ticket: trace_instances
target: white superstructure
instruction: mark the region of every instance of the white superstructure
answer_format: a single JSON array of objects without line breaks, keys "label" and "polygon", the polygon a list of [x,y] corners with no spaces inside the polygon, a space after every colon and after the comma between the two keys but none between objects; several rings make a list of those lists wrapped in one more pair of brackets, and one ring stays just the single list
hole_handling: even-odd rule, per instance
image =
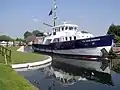
[{"label": "white superstructure", "polygon": [[78,25],[70,24],[69,24],[64,23],[64,24],[56,26],[52,28],[53,30],[50,36],[46,37],[44,40],[43,44],[48,44],[56,42],[61,42],[75,40],[79,39],[83,39],[93,37],[93,35],[92,34],[85,31],[78,31]]}]

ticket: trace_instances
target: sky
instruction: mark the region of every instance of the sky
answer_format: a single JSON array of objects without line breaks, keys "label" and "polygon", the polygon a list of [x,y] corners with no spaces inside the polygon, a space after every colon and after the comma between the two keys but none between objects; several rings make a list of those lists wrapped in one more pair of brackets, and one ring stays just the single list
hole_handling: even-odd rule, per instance
[{"label": "sky", "polygon": [[[56,21],[60,24],[64,21],[68,22],[69,23],[76,24],[79,26],[79,30],[85,30],[91,33],[96,36],[101,35],[105,35],[109,27],[112,23],[117,25],[119,24],[120,26],[120,0],[56,0],[57,6],[57,14],[58,20]],[[37,29],[44,32],[51,32],[51,28],[44,25],[43,26],[43,22],[45,22],[51,24],[52,24],[52,16],[50,16],[48,15],[50,11],[53,6],[53,0],[0,0],[0,34],[5,34],[16,38],[17,37],[23,37],[24,32],[27,31],[31,31],[35,29]]]}]

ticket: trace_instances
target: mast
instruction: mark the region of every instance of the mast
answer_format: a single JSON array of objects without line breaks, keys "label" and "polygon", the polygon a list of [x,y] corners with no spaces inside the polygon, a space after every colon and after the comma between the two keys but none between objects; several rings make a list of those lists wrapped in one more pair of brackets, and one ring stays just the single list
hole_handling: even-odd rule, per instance
[{"label": "mast", "polygon": [[57,7],[56,4],[56,0],[53,0],[53,5],[54,3],[53,10],[53,25],[55,28],[56,24],[56,19],[57,19],[56,15],[56,11]]}]

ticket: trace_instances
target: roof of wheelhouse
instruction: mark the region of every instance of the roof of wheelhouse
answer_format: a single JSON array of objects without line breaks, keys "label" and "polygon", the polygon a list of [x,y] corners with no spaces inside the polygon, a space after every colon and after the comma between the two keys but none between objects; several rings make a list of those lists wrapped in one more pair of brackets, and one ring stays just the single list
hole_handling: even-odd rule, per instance
[{"label": "roof of wheelhouse", "polygon": [[59,25],[52,28],[64,27],[68,26],[69,27],[78,27],[78,25],[72,24],[63,24]]}]

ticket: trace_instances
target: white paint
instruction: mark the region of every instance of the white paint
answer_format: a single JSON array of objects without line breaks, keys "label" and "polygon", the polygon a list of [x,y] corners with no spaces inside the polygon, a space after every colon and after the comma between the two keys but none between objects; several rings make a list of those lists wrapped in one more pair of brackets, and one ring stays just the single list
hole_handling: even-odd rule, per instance
[{"label": "white paint", "polygon": [[107,51],[108,53],[110,51],[111,47],[112,46],[103,46],[103,47],[89,48],[82,48],[76,49],[62,50],[53,50],[52,52],[52,50],[38,49],[38,50],[42,51],[51,52],[59,54],[67,54],[70,55],[68,54],[73,55],[86,55],[91,56],[89,55],[97,56],[101,56],[102,54],[101,49],[105,48]]},{"label": "white paint", "polygon": [[24,46],[22,46],[16,51],[24,52]]},{"label": "white paint", "polygon": [[[13,64],[11,65],[13,69],[15,69],[17,71],[25,71],[29,69],[36,69],[41,68],[46,66],[51,65],[52,57],[48,56],[48,59],[41,61],[28,63],[18,64]],[[24,52],[26,50],[24,48],[26,47],[22,46],[16,51]],[[46,63],[47,63],[47,64],[46,65]]]},{"label": "white paint", "polygon": [[33,66],[37,66],[48,63],[52,61],[52,58],[49,56],[48,55],[48,59],[41,61],[29,63],[19,64],[12,64],[12,68],[14,69],[21,68],[29,68]]},{"label": "white paint", "polygon": [[102,55],[101,50],[101,49],[105,48],[107,51],[108,52],[109,52],[111,48],[111,46],[106,46],[102,47],[90,48],[82,48],[76,49],[62,50],[55,50],[52,52],[60,54],[65,54],[78,55],[88,55],[101,56]]},{"label": "white paint", "polygon": [[[57,41],[53,41],[57,38],[59,38],[59,42],[70,41],[70,37],[73,38],[71,40],[74,40],[74,35],[78,41],[78,39],[81,39],[90,38],[94,36],[92,34],[87,32],[88,33],[84,33],[80,31],[78,31],[78,25],[70,24],[65,24],[64,22],[64,24],[56,26],[52,28],[54,30],[50,33],[52,34],[46,37],[45,38],[43,42],[43,44],[49,44]],[[67,36],[67,40],[65,39]],[[50,40],[50,42],[47,41]]]},{"label": "white paint", "polygon": [[49,63],[37,66],[26,68],[17,68],[16,70],[16,68],[13,70],[18,71],[23,71],[34,70],[42,68],[47,67],[51,65],[51,62]]}]

